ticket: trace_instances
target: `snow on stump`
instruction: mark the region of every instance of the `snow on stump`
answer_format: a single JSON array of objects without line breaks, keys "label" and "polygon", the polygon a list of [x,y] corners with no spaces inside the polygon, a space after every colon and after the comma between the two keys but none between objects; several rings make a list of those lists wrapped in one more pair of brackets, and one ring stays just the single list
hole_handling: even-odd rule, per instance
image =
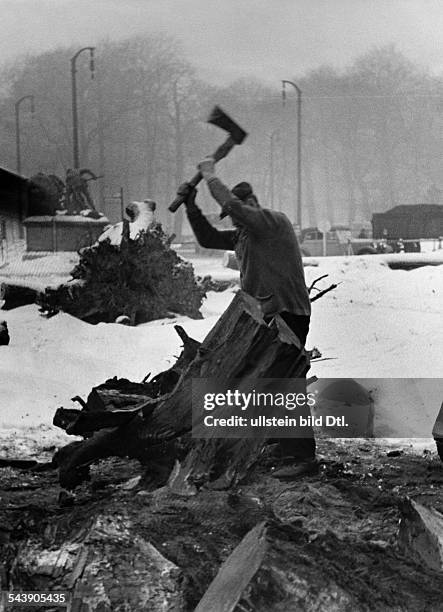
[{"label": "snow on stump", "polygon": [[408,498],[404,503],[401,509],[403,514],[400,524],[399,535],[399,545],[405,555],[419,563],[423,563],[433,570],[443,571],[443,514],[432,508],[428,508]]}]

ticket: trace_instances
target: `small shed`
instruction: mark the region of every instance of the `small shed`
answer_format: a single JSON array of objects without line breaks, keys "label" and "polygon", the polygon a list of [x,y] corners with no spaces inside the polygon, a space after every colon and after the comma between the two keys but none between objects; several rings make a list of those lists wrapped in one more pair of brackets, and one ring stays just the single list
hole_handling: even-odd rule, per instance
[{"label": "small shed", "polygon": [[374,213],[372,219],[373,233],[373,237],[377,239],[385,238],[390,239],[426,239],[424,238],[436,239],[443,235],[443,205],[435,204],[417,204],[413,205],[399,205],[383,213]]}]

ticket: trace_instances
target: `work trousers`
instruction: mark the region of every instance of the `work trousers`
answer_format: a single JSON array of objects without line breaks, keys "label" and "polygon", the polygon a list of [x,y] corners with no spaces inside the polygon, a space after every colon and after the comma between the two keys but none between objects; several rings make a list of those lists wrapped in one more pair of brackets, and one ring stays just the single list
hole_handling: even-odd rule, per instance
[{"label": "work trousers", "polygon": [[[272,442],[278,442],[280,447],[281,453],[283,457],[293,457],[298,461],[315,458],[316,447],[314,433],[311,426],[306,428],[307,438],[284,438],[272,440]],[[310,317],[298,315],[288,312],[281,312],[280,315],[286,323],[298,338],[304,347],[306,339],[308,334],[310,321]],[[298,408],[297,415],[305,417],[310,416],[310,407],[306,405]]]}]

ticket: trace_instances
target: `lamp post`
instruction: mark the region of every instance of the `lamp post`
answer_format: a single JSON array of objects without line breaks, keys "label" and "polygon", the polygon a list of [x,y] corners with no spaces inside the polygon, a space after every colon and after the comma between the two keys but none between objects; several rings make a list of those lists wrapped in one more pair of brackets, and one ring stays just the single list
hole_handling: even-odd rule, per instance
[{"label": "lamp post", "polygon": [[34,95],[25,95],[15,102],[15,113],[16,135],[16,165],[17,173],[21,175],[21,160],[20,137],[20,107],[22,103],[26,100],[30,100],[31,108],[31,113],[34,113]]},{"label": "lamp post", "polygon": [[94,79],[94,53],[95,47],[84,47],[77,52],[70,60],[71,64],[72,99],[73,134],[73,162],[74,168],[79,168],[80,164],[79,159],[79,149],[78,126],[77,92],[76,79],[76,60],[83,51],[90,51],[90,64],[91,78]]},{"label": "lamp post", "polygon": [[269,187],[270,197],[270,205],[271,209],[274,209],[274,202],[275,180],[275,166],[274,162],[275,146],[275,140],[278,135],[278,130],[274,130],[269,136],[270,140],[270,183]]},{"label": "lamp post", "polygon": [[296,221],[301,231],[302,223],[301,191],[301,140],[302,136],[301,131],[301,114],[302,94],[301,90],[296,83],[288,80],[282,80],[282,93],[283,107],[285,103],[286,97],[285,85],[288,84],[294,87],[297,93],[297,208]]}]

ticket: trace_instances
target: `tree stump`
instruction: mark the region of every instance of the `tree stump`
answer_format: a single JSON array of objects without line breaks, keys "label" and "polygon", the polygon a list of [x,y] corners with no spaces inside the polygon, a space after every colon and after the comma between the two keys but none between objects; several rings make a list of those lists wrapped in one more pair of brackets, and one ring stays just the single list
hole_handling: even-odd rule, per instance
[{"label": "tree stump", "polygon": [[[114,455],[141,459],[154,456],[161,451],[162,445],[179,440],[181,449],[187,451],[186,457],[175,469],[174,483],[181,482],[185,489],[212,481],[214,486],[229,487],[242,479],[256,460],[265,442],[265,438],[243,439],[197,439],[190,436],[193,425],[198,427],[199,419],[193,421],[192,410],[192,379],[210,378],[243,380],[265,378],[304,378],[309,368],[309,360],[298,339],[281,318],[276,316],[272,325],[267,325],[263,320],[258,302],[240,290],[199,347],[194,358],[180,367],[178,378],[169,393],[149,399],[133,406],[134,416],[121,426],[102,430],[72,449],[60,464],[61,483],[65,486],[70,485],[76,470],[96,459]],[[177,364],[170,369],[177,371]]]}]

